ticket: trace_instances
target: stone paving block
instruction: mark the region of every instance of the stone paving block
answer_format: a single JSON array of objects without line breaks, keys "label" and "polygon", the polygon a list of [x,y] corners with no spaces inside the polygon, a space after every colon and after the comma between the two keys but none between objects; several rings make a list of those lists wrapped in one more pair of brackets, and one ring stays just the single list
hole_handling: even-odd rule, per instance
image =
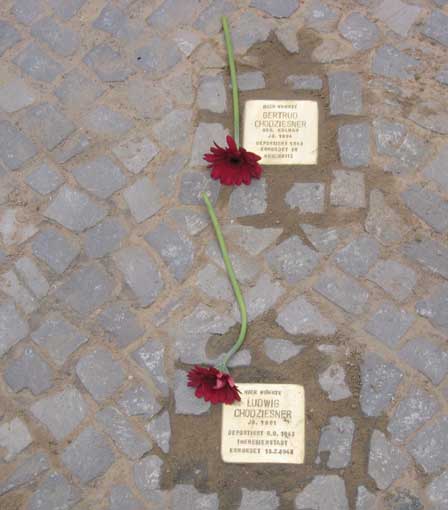
[{"label": "stone paving block", "polygon": [[293,90],[321,90],[323,86],[323,81],[319,76],[311,75],[291,75],[286,78],[285,83],[287,85]]},{"label": "stone paving block", "polygon": [[147,389],[146,385],[136,385],[138,386],[133,386],[124,392],[118,403],[127,416],[143,416],[146,418],[151,418],[159,412],[162,408],[152,393]]},{"label": "stone paving block", "polygon": [[413,367],[421,372],[427,377],[436,385],[440,384],[448,373],[448,351],[442,349],[428,339],[422,337],[418,337],[411,340],[400,350],[399,355],[403,360]]},{"label": "stone paving block", "polygon": [[226,236],[228,235],[232,240],[232,241],[242,248],[248,253],[253,256],[258,255],[276,241],[283,231],[281,228],[257,228],[249,226],[237,225],[226,225],[223,230]]},{"label": "stone paving block", "polygon": [[448,112],[445,104],[439,101],[434,100],[430,100],[418,102],[413,108],[409,114],[409,119],[425,129],[437,133],[444,134],[448,134]]},{"label": "stone paving block", "polygon": [[442,284],[433,288],[429,297],[416,303],[416,310],[418,314],[429,319],[432,324],[437,328],[440,328],[443,332],[448,332],[448,284]]},{"label": "stone paving block", "polygon": [[410,435],[416,431],[425,423],[433,417],[440,407],[438,401],[426,391],[419,388],[414,388],[401,400],[388,424],[387,429],[395,442],[404,442]]},{"label": "stone paving block", "polygon": [[403,310],[398,308],[392,303],[388,302],[384,302],[375,312],[374,314],[365,326],[366,331],[391,348],[396,348],[398,345],[401,339],[406,333],[414,322],[414,316]]},{"label": "stone paving block", "polygon": [[[252,283],[261,270],[261,264],[252,257],[234,252],[229,256],[237,278],[242,283]],[[209,260],[220,267],[225,271],[225,267],[220,250],[216,241],[212,239],[207,246],[206,250],[206,254]]]},{"label": "stone paving block", "polygon": [[15,269],[28,287],[36,297],[41,298],[45,297],[49,290],[49,286],[48,282],[33,260],[27,257],[22,257],[15,262]]},{"label": "stone paving block", "polygon": [[88,427],[81,432],[82,433],[65,448],[61,455],[61,459],[66,468],[84,484],[85,484],[105,474],[115,461],[115,456],[108,440],[101,434],[92,427]]},{"label": "stone paving block", "polygon": [[35,95],[32,90],[22,78],[15,78],[8,82],[4,83],[0,86],[0,109],[8,113],[12,113],[20,110],[32,104],[35,100]]},{"label": "stone paving block", "polygon": [[75,242],[63,235],[56,230],[51,228],[40,231],[38,235],[34,239],[32,245],[33,254],[38,258],[46,263],[51,269],[60,274],[64,272],[78,255],[80,250]]},{"label": "stone paving block", "polygon": [[389,28],[401,36],[406,37],[419,16],[422,10],[421,8],[415,5],[410,5],[399,0],[383,0],[374,13],[376,17],[380,19]]},{"label": "stone paving block", "polygon": [[65,184],[52,201],[43,214],[47,217],[59,223],[70,230],[77,232],[81,232],[94,226],[105,218],[107,214],[107,209],[103,206],[97,204],[84,193],[77,190]]},{"label": "stone paving block", "polygon": [[103,427],[106,432],[122,452],[132,460],[138,460],[151,449],[152,445],[149,440],[135,430],[132,426],[128,419],[115,408],[110,405],[96,413],[96,419]]},{"label": "stone paving block", "polygon": [[194,246],[191,240],[181,232],[173,230],[165,223],[160,223],[157,227],[145,235],[145,239],[151,247],[157,251],[159,255],[168,266],[171,272],[178,282],[185,280],[193,265],[195,251]]},{"label": "stone paving block", "polygon": [[443,146],[434,159],[424,168],[423,173],[424,176],[440,185],[443,191],[448,191],[448,177],[446,173],[445,167],[446,159],[448,156],[448,144]]},{"label": "stone paving block", "polygon": [[197,47],[202,41],[201,36],[192,30],[184,29],[180,29],[175,32],[174,39],[177,45],[180,50],[185,56],[189,57]]},{"label": "stone paving block", "polygon": [[118,137],[128,132],[134,125],[132,120],[120,113],[115,111],[104,105],[100,105],[86,115],[84,122],[87,128],[99,136],[108,137]]},{"label": "stone paving block", "polygon": [[444,200],[441,196],[430,191],[416,184],[411,186],[401,195],[406,206],[415,214],[438,232],[443,233],[448,230],[448,201]]},{"label": "stone paving block", "polygon": [[339,30],[342,36],[351,42],[355,50],[368,50],[375,46],[380,36],[380,32],[376,25],[361,14],[357,12],[351,12],[339,25]]},{"label": "stone paving block", "polygon": [[124,81],[135,72],[124,57],[110,46],[106,44],[100,44],[92,49],[84,58],[84,63],[91,67],[100,79],[105,82],[120,82]]},{"label": "stone paving block", "polygon": [[298,208],[300,213],[323,213],[325,205],[325,185],[321,183],[295,183],[291,189],[285,194],[285,201],[291,209]]},{"label": "stone paving block", "polygon": [[156,417],[149,422],[146,426],[146,430],[154,440],[161,450],[166,454],[170,451],[171,430],[170,419],[168,411],[164,411],[162,414]]},{"label": "stone paving block", "polygon": [[436,76],[435,79],[440,83],[444,85],[447,85],[448,83],[448,66],[444,66]]},{"label": "stone paving block", "polygon": [[303,296],[299,296],[281,308],[277,317],[276,322],[286,331],[292,335],[303,335],[312,334],[320,336],[328,336],[336,333],[336,327],[334,323],[322,316],[318,309],[313,305]]},{"label": "stone paving block", "polygon": [[350,417],[342,417],[332,416],[329,420],[329,425],[324,426],[321,431],[318,449],[318,453],[329,452],[328,460],[326,464],[329,469],[336,469],[346,467],[351,463],[351,453],[352,445],[355,429],[355,425],[353,421]]},{"label": "stone paving block", "polygon": [[123,10],[111,4],[107,4],[102,10],[99,15],[91,25],[96,29],[98,29],[110,34],[115,37],[122,40],[127,41],[131,40],[137,37],[141,31],[141,28],[137,22],[133,21],[127,16]]},{"label": "stone paving block", "polygon": [[373,61],[372,68],[373,73],[379,75],[389,78],[408,79],[413,78],[420,65],[419,61],[394,47],[390,45],[384,45],[376,51]]},{"label": "stone paving block", "polygon": [[46,426],[57,441],[61,441],[74,431],[86,416],[88,409],[86,402],[79,391],[75,388],[71,386],[67,386],[63,391],[40,400],[31,405],[30,409],[35,418],[36,418]]},{"label": "stone paving block", "polygon": [[174,397],[175,399],[175,414],[192,415],[198,415],[203,414],[210,409],[211,404],[195,397],[193,388],[187,386],[187,372],[180,370],[176,370],[175,375]]},{"label": "stone paving block", "polygon": [[333,179],[331,184],[330,197],[330,202],[332,206],[355,208],[362,208],[366,207],[365,186],[364,174],[357,172],[341,170],[335,170],[333,173]]},{"label": "stone paving block", "polygon": [[[249,48],[256,44],[266,40],[274,27],[274,23],[273,20],[259,16],[252,12],[246,12],[230,22],[230,30],[232,34],[232,38],[236,54],[244,55]],[[252,27],[250,31],[246,30],[248,26]]]},{"label": "stone paving block", "polygon": [[253,71],[239,74],[238,79],[238,90],[243,91],[257,90],[264,89],[266,85],[265,83],[264,74],[260,71]]},{"label": "stone paving block", "polygon": [[320,255],[305,245],[298,236],[292,236],[275,247],[266,254],[266,259],[271,269],[282,277],[289,284],[294,284],[310,275],[319,263]]},{"label": "stone paving block", "polygon": [[137,318],[126,303],[115,303],[106,308],[98,317],[98,321],[101,327],[108,332],[110,338],[118,347],[122,348],[126,347],[138,338],[143,335],[144,331]]},{"label": "stone paving block", "polygon": [[194,28],[205,33],[210,35],[215,34],[221,29],[221,17],[229,14],[236,10],[236,6],[232,0],[215,0],[202,11],[194,23]]},{"label": "stone paving block", "polygon": [[355,73],[346,71],[332,72],[328,76],[330,100],[330,111],[331,115],[358,115],[362,113],[363,106],[362,93],[362,85],[360,76]]},{"label": "stone paving block", "polygon": [[180,3],[175,0],[164,0],[158,8],[154,9],[146,21],[152,27],[167,31],[182,24],[187,26],[193,23],[198,13],[199,7],[199,2],[196,0],[186,0]]},{"label": "stone paving block", "polygon": [[[188,161],[187,157],[180,155],[175,155],[169,159],[155,170],[155,182],[159,190],[167,197],[171,197],[175,194],[177,187],[178,177],[184,169]],[[169,213],[170,213],[175,209],[170,209]]]},{"label": "stone paving block", "polygon": [[448,504],[448,471],[446,471],[436,478],[427,486],[426,491],[427,498],[432,506],[433,510],[443,510]]},{"label": "stone paving block", "polygon": [[209,218],[202,212],[196,212],[187,207],[181,207],[179,208],[171,208],[168,214],[171,219],[177,224],[179,228],[186,232],[189,235],[194,236],[198,234],[204,230],[207,226],[209,222]]},{"label": "stone paving block", "polygon": [[309,224],[300,224],[300,226],[303,230],[311,243],[318,251],[325,255],[330,255],[340,242],[348,236],[350,230],[343,228],[319,228]]},{"label": "stone paving block", "polygon": [[157,455],[145,456],[147,457],[134,464],[133,471],[134,480],[135,484],[144,497],[150,500],[153,495],[153,491],[160,488],[161,473],[163,462]]},{"label": "stone paving block", "polygon": [[76,372],[82,383],[93,397],[93,398],[99,402],[103,401],[111,397],[124,381],[125,375],[122,367],[120,363],[114,359],[109,351],[102,349],[97,349],[82,357],[78,362],[76,366]]},{"label": "stone paving block", "polygon": [[300,49],[298,40],[298,36],[297,25],[293,22],[279,26],[274,33],[278,40],[289,53],[298,53]]},{"label": "stone paving block", "polygon": [[200,289],[211,298],[219,300],[222,300],[233,303],[234,299],[233,291],[226,275],[222,272],[213,264],[208,264],[197,273],[197,284]]},{"label": "stone paving block", "polygon": [[123,485],[116,485],[111,488],[109,500],[110,504],[107,510],[143,510],[142,504],[136,499],[131,491],[127,486]]},{"label": "stone paving block", "polygon": [[140,306],[145,307],[153,303],[165,286],[161,275],[155,263],[152,258],[142,247],[136,246],[131,246],[120,250],[113,255],[114,262],[122,273],[126,283],[130,288],[137,299]]},{"label": "stone paving block", "polygon": [[0,446],[2,449],[1,457],[3,461],[8,462],[12,461],[15,457],[28,447],[33,441],[27,426],[20,418],[15,418],[9,422],[3,423],[0,427]]},{"label": "stone paving block", "polygon": [[378,259],[380,254],[380,246],[375,240],[370,237],[365,235],[361,235],[335,254],[334,260],[342,270],[356,277],[364,276]]},{"label": "stone paving block", "polygon": [[4,20],[0,20],[0,56],[2,56],[8,49],[12,47],[16,44],[22,39],[18,31],[10,24]]},{"label": "stone paving block", "polygon": [[305,22],[306,26],[319,32],[326,33],[333,31],[339,19],[339,13],[332,9],[327,5],[319,0],[314,0],[308,5],[308,9],[305,13]]},{"label": "stone paving block", "polygon": [[152,182],[146,176],[139,179],[133,184],[124,190],[123,195],[132,214],[136,222],[140,223],[146,220],[158,212],[162,207],[160,192]]},{"label": "stone paving block", "polygon": [[54,169],[52,165],[45,163],[38,166],[26,179],[27,184],[35,191],[36,191],[42,195],[46,195],[54,191],[60,187],[64,181],[64,179],[57,170]]},{"label": "stone paving block", "polygon": [[81,499],[81,494],[80,490],[68,482],[64,476],[56,472],[52,472],[40,485],[30,498],[28,505],[28,510],[68,510],[78,503]]},{"label": "stone paving block", "polygon": [[245,488],[242,488],[242,496],[240,505],[238,510],[251,510],[255,509],[262,510],[278,510],[280,503],[280,501],[277,495],[276,491],[251,491]]},{"label": "stone paving block", "polygon": [[344,369],[340,364],[336,363],[329,366],[326,370],[319,374],[319,383],[323,391],[324,391],[328,394],[328,398],[332,401],[336,401],[343,400],[352,396],[350,389],[346,381],[346,374]]},{"label": "stone paving block", "polygon": [[51,312],[42,322],[39,328],[31,334],[32,340],[47,351],[53,361],[58,365],[63,365],[70,355],[74,352],[89,339],[70,323],[58,312]]},{"label": "stone paving block", "polygon": [[423,28],[423,34],[429,38],[434,40],[438,42],[444,46],[448,47],[448,16],[439,10],[433,10],[431,14],[427,20],[425,25]]},{"label": "stone paving block", "polygon": [[325,510],[349,510],[349,504],[347,498],[345,484],[343,479],[336,475],[318,475],[301,491],[295,499],[295,508],[298,510],[308,510],[312,509]]},{"label": "stone paving block", "polygon": [[197,104],[199,109],[203,109],[218,113],[224,113],[227,108],[226,93],[223,76],[202,76],[200,79],[197,95]]},{"label": "stone paving block", "polygon": [[55,107],[48,103],[42,103],[26,110],[21,119],[20,124],[23,130],[28,133],[49,150],[53,150],[57,145],[65,140],[75,129],[75,125]]},{"label": "stone paving block", "polygon": [[10,270],[0,276],[0,288],[3,292],[3,293],[12,298],[19,307],[21,307],[24,312],[31,313],[37,310],[39,306],[38,301],[25,286],[22,285],[14,271]]},{"label": "stone paving block", "polygon": [[398,387],[403,377],[403,373],[392,363],[388,363],[375,353],[367,353],[364,357],[361,367],[361,382],[362,384],[360,398],[361,407],[363,412],[366,416],[380,416],[386,409],[394,398]]},{"label": "stone paving block", "polygon": [[210,151],[210,147],[215,143],[222,147],[226,146],[226,136],[228,132],[221,123],[208,123],[200,122],[195,133],[192,148],[191,164],[195,166],[203,166],[208,164],[203,159],[204,154]]},{"label": "stone paving block", "polygon": [[384,434],[378,430],[374,430],[371,438],[369,458],[368,469],[368,473],[375,481],[378,488],[382,490],[387,489],[392,483],[403,475],[409,464],[410,460],[406,454],[397,447],[392,445],[386,438]]},{"label": "stone paving block", "polygon": [[109,300],[115,287],[115,282],[111,277],[104,269],[102,265],[95,263],[77,269],[56,291],[56,297],[84,317],[88,315]]},{"label": "stone paving block", "polygon": [[388,293],[395,299],[400,302],[405,301],[412,293],[415,287],[417,280],[417,275],[412,269],[396,261],[388,259],[390,260],[381,260],[368,272],[367,279],[375,283]]},{"label": "stone paving block", "polygon": [[230,196],[229,205],[230,216],[233,218],[249,216],[265,213],[267,206],[267,197],[266,182],[264,178],[262,179],[252,182],[251,186],[237,187]]},{"label": "stone paving block", "polygon": [[[147,119],[159,119],[163,117],[173,110],[173,90],[165,90],[156,82],[152,82],[138,77],[129,82],[127,89],[127,97],[129,102],[137,112],[138,116]],[[180,78],[176,76],[176,87],[185,86],[185,83],[179,84]],[[169,78],[164,78],[164,83]]]},{"label": "stone paving block", "polygon": [[60,84],[55,90],[55,94],[64,106],[76,110],[85,108],[92,104],[105,91],[102,87],[88,78],[82,73],[75,69],[65,74]]},{"label": "stone paving block", "polygon": [[383,119],[377,119],[373,122],[377,153],[390,156],[396,156],[398,148],[402,143],[407,132],[406,128],[403,124],[395,122],[390,122]]},{"label": "stone paving block", "polygon": [[[37,227],[29,221],[30,215],[23,207],[13,208],[6,208],[4,207],[0,213],[0,234],[3,240],[4,245],[8,246],[19,245],[23,243],[36,234],[38,231]],[[13,190],[4,184],[0,190],[1,191],[6,189],[8,194]]]},{"label": "stone paving block", "polygon": [[81,8],[87,0],[48,0],[48,2],[60,18],[64,20],[68,20],[72,18]]},{"label": "stone paving block", "polygon": [[47,44],[51,50],[64,57],[68,57],[74,54],[77,50],[80,43],[78,34],[66,27],[58,24],[52,17],[44,17],[35,22],[31,27],[31,35],[40,41]]},{"label": "stone paving block", "polygon": [[403,249],[404,254],[410,259],[418,262],[431,272],[438,274],[448,279],[448,247],[445,245],[429,238],[423,238],[405,245]]},{"label": "stone paving block", "polygon": [[26,347],[23,352],[18,358],[11,360],[4,370],[4,378],[9,387],[16,393],[24,389],[28,389],[36,396],[50,389],[53,384],[53,378],[51,369],[48,365],[32,347]]},{"label": "stone paving block", "polygon": [[397,489],[385,496],[385,505],[388,510],[398,510],[402,509],[417,510],[424,510],[422,503],[419,498],[406,489],[403,490]]},{"label": "stone paving block", "polygon": [[0,121],[0,159],[7,168],[11,170],[17,170],[27,161],[36,155],[37,151],[33,143],[20,131],[12,124],[8,121]]},{"label": "stone paving block", "polygon": [[91,140],[85,135],[81,131],[77,131],[74,133],[62,143],[52,151],[52,155],[58,163],[65,163],[71,159],[83,153],[89,148],[91,144]]},{"label": "stone paving block", "polygon": [[122,247],[122,242],[128,235],[128,230],[120,221],[115,218],[106,218],[106,219],[91,229],[87,230],[85,234],[85,251],[88,256],[94,258],[100,258]]},{"label": "stone paving block", "polygon": [[101,199],[105,199],[109,197],[124,186],[126,182],[126,178],[118,166],[107,156],[100,156],[100,157],[78,166],[72,169],[72,174],[80,185],[94,195]]},{"label": "stone paving block", "polygon": [[274,2],[271,0],[251,0],[250,6],[261,10],[274,17],[280,18],[284,18],[289,17],[298,9],[299,5],[299,0],[278,0]]},{"label": "stone paving block", "polygon": [[43,5],[42,0],[15,0],[12,10],[13,15],[16,17],[17,21],[25,25],[30,25],[43,11]]},{"label": "stone paving block", "polygon": [[5,494],[20,487],[29,485],[36,481],[40,475],[50,469],[50,465],[48,455],[42,452],[37,452],[27,458],[16,467],[15,471],[0,483],[0,496]]},{"label": "stone paving block", "polygon": [[369,209],[365,223],[365,230],[376,238],[382,244],[387,246],[400,241],[409,229],[410,227],[406,225],[397,213],[385,203],[383,192],[377,190],[372,190],[370,194],[369,205]]},{"label": "stone paving block", "polygon": [[133,353],[132,356],[139,366],[140,366],[148,371],[156,386],[164,396],[167,396],[169,392],[169,388],[166,376],[164,360],[165,352],[165,348],[163,344],[157,340],[148,340],[144,345]]},{"label": "stone paving block", "polygon": [[182,53],[174,41],[167,39],[162,39],[159,35],[154,35],[147,40],[147,44],[135,51],[135,60],[137,65],[145,71],[149,78],[154,79],[159,78],[164,75],[169,71],[177,64],[181,61],[183,57]]},{"label": "stone paving block", "polygon": [[448,464],[448,416],[442,416],[419,431],[412,441],[408,444],[408,449],[411,454],[419,465],[423,468],[424,472],[429,474],[436,473],[443,467]]},{"label": "stone paving block", "polygon": [[13,62],[22,69],[22,71],[35,80],[49,83],[55,80],[55,78],[64,71],[64,67],[45,53],[36,43],[32,42],[18,55],[14,58]]},{"label": "stone paving block", "polygon": [[122,141],[111,150],[115,155],[128,170],[133,173],[136,174],[140,173],[159,152],[159,149],[147,137],[141,136],[134,136],[130,138]]},{"label": "stone paving block", "polygon": [[285,339],[275,338],[266,338],[264,341],[264,349],[266,356],[276,363],[281,364],[298,355],[302,352],[305,347],[302,345],[297,345],[290,341]]},{"label": "stone paving block", "polygon": [[193,485],[177,484],[172,491],[172,500],[173,510],[192,510],[196,509],[211,510],[218,510],[219,506],[219,501],[217,493],[207,494],[200,493]]},{"label": "stone paving block", "polygon": [[355,280],[343,274],[338,274],[333,271],[327,270],[321,276],[313,288],[318,292],[336,305],[340,307],[347,312],[357,315],[363,312],[369,297],[369,292]]},{"label": "stone paving block", "polygon": [[370,146],[370,127],[368,123],[360,123],[356,124],[348,124],[338,127],[338,143],[341,161],[343,165],[349,168],[354,168],[362,166],[366,166],[369,164],[371,155]]},{"label": "stone paving block", "polygon": [[15,306],[12,302],[3,302],[0,306],[0,356],[2,356],[13,346],[28,335],[29,329],[27,322],[19,315]]},{"label": "stone paving block", "polygon": [[193,114],[191,110],[181,109],[172,111],[164,117],[158,123],[153,126],[153,132],[158,142],[171,150],[181,148],[189,141],[192,127],[192,118]]},{"label": "stone paving block", "polygon": [[356,510],[376,510],[377,497],[366,489],[364,486],[359,486],[357,492],[356,506]]}]

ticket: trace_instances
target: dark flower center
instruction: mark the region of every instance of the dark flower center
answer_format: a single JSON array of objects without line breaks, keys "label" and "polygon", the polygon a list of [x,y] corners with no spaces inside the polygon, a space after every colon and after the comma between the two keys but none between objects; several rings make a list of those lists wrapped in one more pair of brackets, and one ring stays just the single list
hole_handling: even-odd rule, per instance
[{"label": "dark flower center", "polygon": [[235,156],[231,156],[230,159],[230,163],[235,164],[239,164],[241,160],[240,159],[239,157]]}]

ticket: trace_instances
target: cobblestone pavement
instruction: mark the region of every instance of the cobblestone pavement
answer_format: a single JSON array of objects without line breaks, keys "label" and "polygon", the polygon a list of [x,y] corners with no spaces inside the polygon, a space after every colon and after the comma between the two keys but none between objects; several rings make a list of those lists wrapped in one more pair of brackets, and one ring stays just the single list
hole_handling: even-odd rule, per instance
[{"label": "cobblestone pavement", "polygon": [[[0,7],[0,357],[0,506],[2,510],[105,510],[180,509],[448,510],[448,149],[448,0],[17,0],[2,0]],[[224,465],[219,456],[220,410],[193,398],[184,380],[191,363],[215,360],[237,335],[239,316],[199,193],[206,189],[215,201],[248,304],[251,328],[244,350],[233,360],[236,381],[303,383],[307,396],[307,446],[304,466]],[[221,142],[231,126],[229,83],[219,15],[230,16],[243,98],[312,98],[320,102],[319,164],[311,168],[266,167],[264,178],[250,187],[222,189],[210,179],[201,159],[212,139]]]}]

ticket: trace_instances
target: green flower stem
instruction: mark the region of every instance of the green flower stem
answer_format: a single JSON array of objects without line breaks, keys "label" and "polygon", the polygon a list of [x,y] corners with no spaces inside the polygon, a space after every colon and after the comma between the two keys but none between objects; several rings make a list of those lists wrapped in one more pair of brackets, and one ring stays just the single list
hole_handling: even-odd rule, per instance
[{"label": "green flower stem", "polygon": [[238,87],[234,55],[232,42],[227,17],[223,15],[222,19],[222,23],[225,39],[225,43],[228,56],[232,89],[234,125],[234,138],[238,147],[240,146],[240,119],[239,106]]},{"label": "green flower stem", "polygon": [[231,357],[239,350],[245,339],[247,328],[247,312],[245,302],[234,271],[227,249],[225,241],[216,215],[213,207],[206,193],[202,193],[202,197],[204,201],[214,228],[215,232],[222,255],[227,273],[230,281],[240,310],[241,320],[241,326],[239,336],[233,347],[231,349],[225,356],[219,368],[227,372],[227,364]]}]

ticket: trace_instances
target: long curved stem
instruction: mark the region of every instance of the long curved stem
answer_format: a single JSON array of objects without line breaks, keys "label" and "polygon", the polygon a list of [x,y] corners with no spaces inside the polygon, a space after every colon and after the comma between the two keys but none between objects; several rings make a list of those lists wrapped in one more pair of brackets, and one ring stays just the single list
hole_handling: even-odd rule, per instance
[{"label": "long curved stem", "polygon": [[236,69],[233,48],[227,16],[223,16],[221,19],[225,38],[225,42],[228,58],[232,89],[233,106],[234,128],[233,136],[238,147],[240,146],[240,119],[239,106],[238,87]]},{"label": "long curved stem", "polygon": [[213,207],[206,193],[202,193],[202,197],[206,206],[215,231],[216,236],[222,255],[227,273],[231,284],[240,310],[241,320],[241,326],[239,336],[233,347],[231,349],[225,356],[220,365],[221,368],[227,371],[227,363],[234,354],[239,350],[245,339],[247,331],[247,312],[246,305],[233,268],[227,249],[225,241],[216,215]]}]

